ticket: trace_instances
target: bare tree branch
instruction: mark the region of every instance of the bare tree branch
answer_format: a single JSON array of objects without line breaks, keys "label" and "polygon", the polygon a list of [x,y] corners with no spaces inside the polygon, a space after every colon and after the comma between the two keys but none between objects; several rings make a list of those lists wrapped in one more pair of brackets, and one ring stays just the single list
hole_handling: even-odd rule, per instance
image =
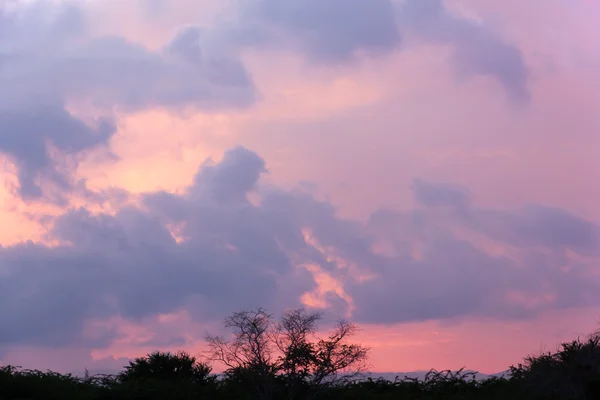
[{"label": "bare tree branch", "polygon": [[207,336],[208,350],[208,359],[222,363],[228,368],[228,373],[242,377],[253,385],[261,398],[269,398],[275,381],[283,379],[288,389],[288,398],[308,398],[312,389],[322,385],[331,385],[352,379],[365,370],[368,348],[347,341],[356,331],[356,326],[346,321],[340,321],[327,339],[319,339],[316,335],[318,328],[318,323],[322,318],[321,313],[309,313],[302,309],[287,310],[276,323],[266,310],[260,308],[256,310],[236,312],[225,320],[225,327],[231,331],[231,339],[227,340],[219,336]]}]

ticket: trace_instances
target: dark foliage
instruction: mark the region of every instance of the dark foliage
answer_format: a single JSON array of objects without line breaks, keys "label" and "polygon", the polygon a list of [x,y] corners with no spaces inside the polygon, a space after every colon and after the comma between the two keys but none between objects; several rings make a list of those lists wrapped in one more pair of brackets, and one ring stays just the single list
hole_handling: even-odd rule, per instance
[{"label": "dark foliage", "polygon": [[511,367],[511,372],[513,379],[521,384],[534,399],[559,399],[563,400],[600,399],[600,336],[594,335],[584,341],[578,339],[567,343],[563,343],[558,351],[554,353],[546,353],[536,357],[526,357],[523,364]]},{"label": "dark foliage", "polygon": [[283,396],[288,399],[307,399],[315,396],[315,389],[337,385],[343,382],[348,382],[363,371],[368,349],[360,345],[348,343],[349,339],[355,331],[355,325],[342,320],[325,340],[316,336],[318,322],[321,318],[320,313],[307,313],[304,309],[288,310],[278,322],[264,309],[237,312],[225,320],[225,327],[230,330],[231,335],[229,339],[219,336],[207,336],[208,359],[221,363],[227,367],[225,372],[226,382],[234,382],[260,399],[270,399]]},{"label": "dark foliage", "polygon": [[200,385],[207,385],[213,382],[214,378],[211,374],[212,368],[210,365],[197,361],[197,358],[185,352],[180,352],[176,354],[157,351],[144,357],[138,358],[131,362],[119,376],[119,380],[123,382],[132,382],[146,380],[158,380],[166,382],[176,382],[189,381],[192,383]]},{"label": "dark foliage", "polygon": [[289,400],[293,399],[340,400],[378,399],[433,400],[489,400],[595,400],[600,399],[600,336],[596,334],[584,340],[578,339],[561,345],[556,352],[526,357],[523,363],[510,367],[510,377],[477,380],[473,372],[430,371],[423,380],[397,377],[394,381],[379,379],[359,379],[355,372],[364,366],[366,348],[346,342],[355,327],[342,321],[327,339],[315,338],[316,325],[320,318],[319,314],[309,314],[301,310],[289,311],[276,323],[263,309],[255,311],[236,313],[226,321],[226,327],[232,331],[232,338],[209,337],[210,358],[226,363],[227,371],[219,377],[211,373],[212,369],[210,365],[185,352],[173,353],[156,352],[131,361],[120,374],[77,377],[50,371],[26,370],[12,366],[0,367],[0,400],[163,400],[242,399]]}]

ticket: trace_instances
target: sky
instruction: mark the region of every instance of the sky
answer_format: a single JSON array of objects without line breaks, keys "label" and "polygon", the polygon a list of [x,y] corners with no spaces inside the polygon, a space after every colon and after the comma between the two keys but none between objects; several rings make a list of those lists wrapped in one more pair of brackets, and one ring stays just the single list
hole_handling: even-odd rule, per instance
[{"label": "sky", "polygon": [[335,319],[348,318],[360,328],[355,339],[371,348],[370,365],[375,372],[467,368],[491,374],[596,329],[600,314],[600,108],[600,3],[588,0],[401,0],[0,0],[0,157],[3,167],[0,201],[0,363],[62,371],[103,371],[123,367],[128,359],[156,349],[202,352],[205,333],[219,333],[224,317],[236,311],[263,306],[276,315],[286,309],[301,307],[324,314],[323,331]]}]

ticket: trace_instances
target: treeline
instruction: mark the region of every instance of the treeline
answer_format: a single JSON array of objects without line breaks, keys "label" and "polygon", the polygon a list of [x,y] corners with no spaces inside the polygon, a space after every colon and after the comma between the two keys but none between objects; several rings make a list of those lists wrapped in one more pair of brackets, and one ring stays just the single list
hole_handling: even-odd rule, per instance
[{"label": "treeline", "polygon": [[[207,336],[208,350],[201,360],[185,352],[174,353],[157,352],[132,360],[119,374],[77,376],[6,366],[0,368],[0,400],[154,400],[245,399],[269,400],[332,399],[440,399],[449,400],[490,399],[575,400],[600,399],[600,340],[598,335],[564,344],[556,352],[527,357],[522,363],[511,367],[509,377],[477,380],[474,372],[432,371],[422,379],[398,377],[393,381],[365,377],[368,348],[349,342],[355,330],[354,325],[343,321],[324,339],[316,336],[320,314],[308,313],[302,309],[288,311],[277,321],[263,309],[235,313],[226,319],[225,326],[231,333],[229,337]],[[227,367],[223,374],[214,374],[211,365],[214,361]]]}]

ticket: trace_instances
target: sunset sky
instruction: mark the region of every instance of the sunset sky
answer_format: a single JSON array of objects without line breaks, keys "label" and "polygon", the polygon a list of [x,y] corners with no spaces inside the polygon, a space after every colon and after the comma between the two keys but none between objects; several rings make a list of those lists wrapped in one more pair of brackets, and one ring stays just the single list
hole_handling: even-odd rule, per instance
[{"label": "sunset sky", "polygon": [[276,314],[290,307],[324,312],[324,330],[335,319],[348,318],[361,327],[356,340],[371,347],[370,365],[375,372],[467,368],[494,374],[532,354],[554,349],[560,343],[594,331],[600,316],[600,1],[583,0],[0,0],[0,158],[4,167],[0,189],[0,362],[58,371],[112,370],[154,349],[202,352],[205,332],[219,333],[224,318],[232,312],[261,306]]}]

